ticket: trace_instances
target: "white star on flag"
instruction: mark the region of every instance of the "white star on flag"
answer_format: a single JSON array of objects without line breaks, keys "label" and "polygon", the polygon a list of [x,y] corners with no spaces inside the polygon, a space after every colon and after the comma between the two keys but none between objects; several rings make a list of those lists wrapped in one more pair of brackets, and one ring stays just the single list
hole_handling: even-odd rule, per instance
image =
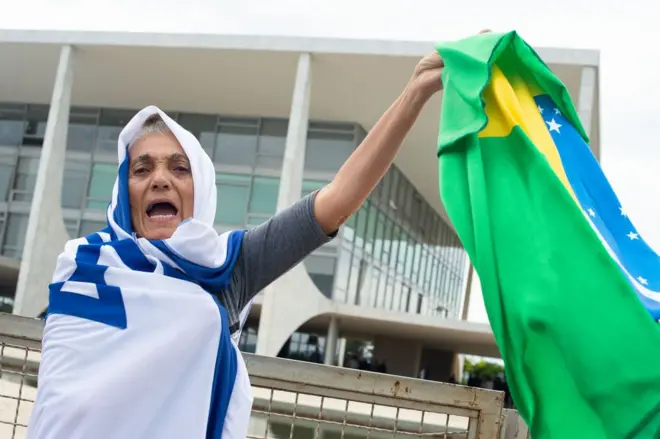
[{"label": "white star on flag", "polygon": [[590,207],[587,211],[588,213],[591,217],[595,217],[596,215],[595,211],[591,208]]},{"label": "white star on flag", "polygon": [[558,108],[554,108],[555,115],[556,114],[561,114],[559,109]]},{"label": "white star on flag", "polygon": [[549,127],[549,131],[556,131],[557,133],[561,133],[560,132],[559,128],[563,125],[557,123],[554,118],[550,121],[546,121]]},{"label": "white star on flag", "polygon": [[620,212],[622,216],[627,217],[627,213],[624,211],[623,207],[618,208],[620,209]]},{"label": "white star on flag", "polygon": [[538,109],[541,114],[542,114],[544,110],[540,105],[536,107],[538,108]]},{"label": "white star on flag", "polygon": [[634,240],[639,239],[639,235],[636,233],[631,231],[627,236],[632,240]]},{"label": "white star on flag", "polygon": [[636,279],[643,285],[648,285],[648,280],[644,278],[641,276],[640,276]]}]

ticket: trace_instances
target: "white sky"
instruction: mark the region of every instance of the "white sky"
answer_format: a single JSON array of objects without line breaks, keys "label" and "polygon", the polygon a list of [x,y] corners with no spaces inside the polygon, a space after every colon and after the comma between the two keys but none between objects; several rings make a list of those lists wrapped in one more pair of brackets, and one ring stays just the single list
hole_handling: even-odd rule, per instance
[{"label": "white sky", "polygon": [[[655,108],[660,101],[660,90],[655,88],[653,78],[660,77],[660,53],[656,47],[660,42],[660,2],[653,0],[558,0],[539,2],[524,0],[483,1],[375,0],[117,0],[100,2],[92,0],[0,0],[0,28],[115,30],[313,36],[437,41],[459,38],[488,27],[496,31],[516,30],[531,44],[541,46],[601,49],[601,137],[603,166],[630,217],[651,246],[660,249],[660,207],[656,204],[660,194],[660,149],[655,148],[657,138],[650,132],[658,125]],[[470,310],[470,320],[487,321],[480,294],[474,294]]]}]

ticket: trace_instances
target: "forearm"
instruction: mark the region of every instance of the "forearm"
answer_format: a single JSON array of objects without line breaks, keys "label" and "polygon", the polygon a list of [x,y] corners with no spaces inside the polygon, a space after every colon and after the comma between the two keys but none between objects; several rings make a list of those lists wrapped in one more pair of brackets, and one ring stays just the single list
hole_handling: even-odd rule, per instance
[{"label": "forearm", "polygon": [[405,138],[412,127],[430,96],[412,87],[407,87],[375,125],[361,144],[339,170],[334,179],[318,193],[314,208],[315,217],[326,234],[336,231],[362,204],[388,170]]}]

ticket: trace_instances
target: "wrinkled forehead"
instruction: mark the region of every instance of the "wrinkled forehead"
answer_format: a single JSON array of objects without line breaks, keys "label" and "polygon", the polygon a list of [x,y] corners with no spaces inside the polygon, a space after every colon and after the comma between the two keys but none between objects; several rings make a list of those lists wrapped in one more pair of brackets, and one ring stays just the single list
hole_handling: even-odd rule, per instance
[{"label": "wrinkled forehead", "polygon": [[190,162],[184,149],[172,132],[160,132],[156,133],[149,133],[141,135],[128,145],[128,156],[131,163],[137,162],[156,161],[181,161]]}]

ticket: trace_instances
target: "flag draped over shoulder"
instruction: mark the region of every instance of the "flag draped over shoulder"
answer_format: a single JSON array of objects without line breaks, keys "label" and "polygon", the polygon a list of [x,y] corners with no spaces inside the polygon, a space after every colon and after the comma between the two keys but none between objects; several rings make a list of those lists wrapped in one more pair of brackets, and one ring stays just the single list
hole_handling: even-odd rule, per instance
[{"label": "flag draped over shoulder", "polygon": [[530,426],[533,439],[656,438],[660,435],[660,324],[660,257],[644,242],[630,222],[587,144],[588,140],[565,87],[534,52],[515,32],[503,34],[486,34],[436,47],[446,65],[443,73],[444,93],[438,151],[441,195],[447,211],[479,275],[489,320],[506,366],[508,382],[517,408]]}]

